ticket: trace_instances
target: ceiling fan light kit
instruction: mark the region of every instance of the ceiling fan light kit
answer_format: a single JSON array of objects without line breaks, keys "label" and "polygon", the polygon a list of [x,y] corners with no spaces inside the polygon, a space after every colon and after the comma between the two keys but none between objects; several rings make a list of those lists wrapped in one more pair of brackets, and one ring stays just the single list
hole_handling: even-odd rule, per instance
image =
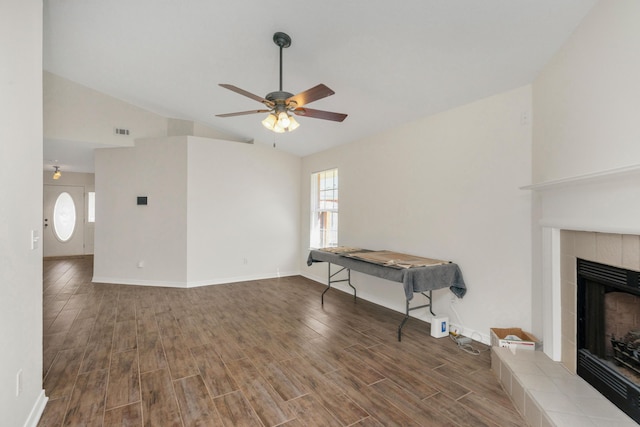
[{"label": "ceiling fan light kit", "polygon": [[296,115],[341,122],[346,118],[346,114],[304,108],[302,106],[334,94],[335,92],[323,84],[321,84],[295,95],[282,90],[282,49],[291,46],[291,38],[283,32],[276,32],[273,37],[273,41],[280,48],[280,56],[279,91],[270,92],[263,98],[230,84],[220,84],[220,86],[237,93],[262,103],[269,109],[255,110],[215,115],[219,117],[229,117],[259,113],[269,113],[262,123],[265,128],[277,133],[291,132],[301,126],[292,115]]},{"label": "ceiling fan light kit", "polygon": [[288,132],[292,131],[296,129],[300,126],[293,116],[289,116],[286,111],[281,111],[277,116],[273,113],[269,113],[269,114],[262,122],[264,127],[277,133],[281,133]]}]

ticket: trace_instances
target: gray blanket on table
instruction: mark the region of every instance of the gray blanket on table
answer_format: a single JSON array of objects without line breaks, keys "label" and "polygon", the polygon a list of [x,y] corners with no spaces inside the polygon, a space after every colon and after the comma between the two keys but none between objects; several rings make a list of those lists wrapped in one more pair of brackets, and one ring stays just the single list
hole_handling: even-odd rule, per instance
[{"label": "gray blanket on table", "polygon": [[457,264],[453,263],[423,267],[401,268],[390,267],[318,250],[311,250],[307,262],[309,266],[316,262],[328,262],[348,268],[355,271],[393,281],[402,283],[407,301],[411,301],[414,292],[422,292],[449,287],[452,293],[461,299],[466,293],[466,286],[460,269]]}]

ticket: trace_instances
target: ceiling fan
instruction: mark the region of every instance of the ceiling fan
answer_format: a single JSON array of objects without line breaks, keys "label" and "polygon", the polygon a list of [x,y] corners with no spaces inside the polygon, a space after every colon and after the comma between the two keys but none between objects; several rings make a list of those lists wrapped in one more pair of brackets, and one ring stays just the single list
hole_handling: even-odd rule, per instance
[{"label": "ceiling fan", "polygon": [[273,37],[273,41],[280,49],[280,71],[279,78],[280,86],[279,90],[269,93],[263,98],[230,84],[218,84],[222,87],[257,101],[265,105],[268,109],[255,110],[215,115],[219,117],[229,117],[260,113],[270,113],[261,123],[268,129],[278,133],[289,132],[296,129],[299,125],[295,119],[290,113],[300,116],[341,122],[346,118],[347,114],[338,113],[306,108],[307,104],[316,101],[334,94],[335,92],[323,84],[318,85],[295,95],[282,90],[282,49],[291,46],[291,37],[282,32],[276,32]]}]

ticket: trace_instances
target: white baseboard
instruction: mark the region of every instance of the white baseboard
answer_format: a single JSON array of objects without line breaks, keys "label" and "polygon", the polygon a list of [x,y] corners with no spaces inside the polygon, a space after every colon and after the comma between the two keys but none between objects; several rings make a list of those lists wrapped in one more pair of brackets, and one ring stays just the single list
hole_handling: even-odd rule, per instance
[{"label": "white baseboard", "polygon": [[457,323],[448,323],[451,331],[451,327],[455,326],[460,333],[460,335],[471,338],[472,340],[480,342],[487,345],[490,345],[490,336],[486,334],[481,333],[476,330],[466,327]]},{"label": "white baseboard", "polygon": [[[379,299],[374,299],[362,297],[360,292],[358,292],[358,298],[381,306],[405,315],[405,307],[394,307],[387,303],[383,300]],[[349,295],[353,296],[353,290],[349,287],[340,283],[331,284],[331,288],[345,293]],[[301,273],[302,276],[317,282],[326,286],[326,278],[320,278],[317,276]],[[427,317],[418,313],[410,313],[410,317],[418,319],[424,321],[430,321],[431,317]]]},{"label": "white baseboard", "polygon": [[24,424],[24,427],[36,427],[44,411],[48,398],[45,394],[44,388],[40,393],[27,419]]},{"label": "white baseboard", "polygon": [[281,272],[275,274],[271,273],[266,273],[250,275],[208,279],[204,280],[179,282],[147,280],[100,276],[93,276],[92,283],[118,284],[144,286],[166,287],[177,288],[188,288],[224,284],[257,280],[261,280],[298,275],[300,272]]},{"label": "white baseboard", "polygon": [[257,280],[261,280],[298,275],[300,272],[281,272],[275,275],[271,273],[267,274],[259,274],[242,276],[238,276],[230,277],[219,279],[213,279],[197,281],[189,281],[186,287],[190,288],[193,287],[197,287],[213,285],[225,284],[241,282]]},{"label": "white baseboard", "polygon": [[93,276],[92,283],[115,284],[147,286],[164,287],[183,288],[187,287],[185,282],[162,281],[148,280],[144,280],[127,278],[123,278],[100,276]]},{"label": "white baseboard", "polygon": [[[475,330],[456,323],[456,325],[461,332],[461,334],[474,340],[490,346],[490,336],[479,332]],[[410,317],[431,323],[432,316],[427,311],[427,314],[422,313],[410,313]],[[320,277],[313,275],[301,273],[302,276],[326,286],[326,277]],[[404,314],[404,310],[391,307],[383,302],[371,300],[366,298],[362,298],[368,301],[398,312]],[[339,284],[332,284],[332,288],[348,294],[352,295],[351,289],[338,283]]]},{"label": "white baseboard", "polygon": [[301,273],[299,274],[306,278],[314,281],[324,285],[326,286],[326,278],[321,278],[317,276],[309,274]]}]

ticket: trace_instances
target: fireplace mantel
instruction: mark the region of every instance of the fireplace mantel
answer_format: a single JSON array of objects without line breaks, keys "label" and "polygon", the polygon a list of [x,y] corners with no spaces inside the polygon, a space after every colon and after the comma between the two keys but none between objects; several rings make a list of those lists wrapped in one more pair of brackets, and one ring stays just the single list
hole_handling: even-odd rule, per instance
[{"label": "fireplace mantel", "polygon": [[628,175],[640,174],[640,165],[631,165],[622,167],[596,172],[543,182],[520,187],[521,190],[545,191],[579,184],[592,183],[599,181],[603,181]]}]

